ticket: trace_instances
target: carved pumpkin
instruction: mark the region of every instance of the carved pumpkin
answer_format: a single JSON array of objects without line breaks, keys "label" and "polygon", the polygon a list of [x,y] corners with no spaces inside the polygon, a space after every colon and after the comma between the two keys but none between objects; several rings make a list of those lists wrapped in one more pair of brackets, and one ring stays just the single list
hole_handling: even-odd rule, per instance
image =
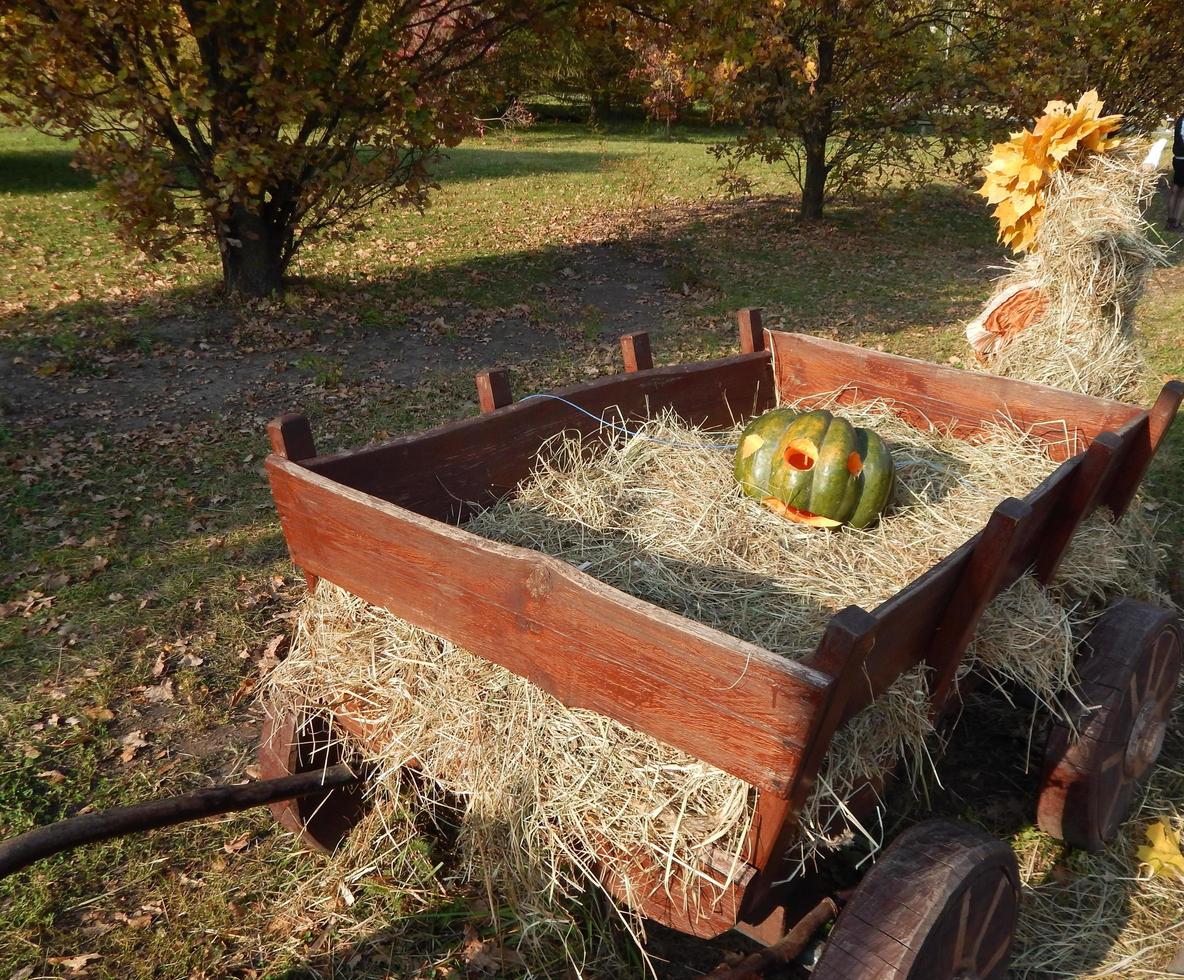
[{"label": "carved pumpkin", "polygon": [[894,485],[894,461],[882,439],[873,430],[858,428],[822,409],[801,414],[784,407],[771,410],[752,421],[742,432],[733,472],[745,493],[789,520],[816,527],[836,527],[843,524],[862,529],[875,521],[888,505]]}]

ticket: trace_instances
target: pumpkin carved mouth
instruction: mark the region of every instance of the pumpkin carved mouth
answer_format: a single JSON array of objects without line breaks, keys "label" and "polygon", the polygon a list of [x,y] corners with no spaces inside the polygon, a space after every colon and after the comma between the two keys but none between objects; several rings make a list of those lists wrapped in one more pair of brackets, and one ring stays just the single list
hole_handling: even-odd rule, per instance
[{"label": "pumpkin carved mouth", "polygon": [[766,497],[760,502],[772,511],[780,516],[793,522],[813,527],[839,527],[842,522],[791,506],[773,497]]}]

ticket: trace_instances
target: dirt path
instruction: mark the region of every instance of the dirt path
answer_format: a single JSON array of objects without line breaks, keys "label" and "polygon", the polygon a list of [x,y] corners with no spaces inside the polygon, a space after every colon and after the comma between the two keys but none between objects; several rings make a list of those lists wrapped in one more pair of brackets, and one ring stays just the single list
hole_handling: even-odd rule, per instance
[{"label": "dirt path", "polygon": [[[256,313],[244,337],[232,340],[237,328],[219,313],[183,320],[164,320],[146,325],[157,340],[150,351],[96,356],[89,370],[58,370],[52,353],[37,350],[0,357],[0,412],[19,425],[118,432],[135,430],[157,423],[227,416],[243,411],[268,416],[299,402],[310,386],[330,389],[343,380],[385,379],[393,386],[411,386],[430,375],[530,362],[570,347],[574,355],[604,339],[637,329],[661,330],[664,312],[678,308],[684,297],[668,288],[661,266],[608,245],[596,245],[575,253],[556,281],[534,287],[529,303],[494,310],[425,303],[404,327],[362,329],[327,320],[323,330],[292,325],[281,316],[261,324]],[[533,311],[539,306],[557,313],[543,318]]]}]

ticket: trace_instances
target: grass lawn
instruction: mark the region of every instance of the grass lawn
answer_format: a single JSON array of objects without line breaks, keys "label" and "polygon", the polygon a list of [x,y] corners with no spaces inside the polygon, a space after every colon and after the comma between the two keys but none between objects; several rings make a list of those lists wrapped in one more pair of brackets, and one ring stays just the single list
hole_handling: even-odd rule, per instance
[{"label": "grass lawn", "polygon": [[[195,245],[181,263],[149,263],[119,246],[91,180],[70,167],[70,146],[24,130],[0,129],[0,677],[0,836],[76,812],[242,778],[251,771],[260,715],[251,691],[270,659],[282,651],[300,585],[289,562],[261,470],[267,418],[296,407],[311,415],[322,451],[422,428],[475,411],[471,374],[481,366],[511,365],[520,395],[617,369],[616,335],[649,328],[660,363],[699,358],[735,348],[730,310],[764,305],[769,323],[955,364],[966,354],[960,326],[977,309],[1002,258],[980,200],[945,185],[878,204],[837,204],[823,224],[799,227],[786,175],[753,165],[754,198],[721,197],[709,148],[719,133],[548,125],[471,142],[453,151],[438,170],[441,187],[427,213],[377,208],[356,238],[318,242],[297,259],[297,283],[283,301],[225,310],[214,295],[216,256]],[[0,882],[0,978],[69,975],[129,977],[464,976],[466,937],[490,935],[494,918],[483,896],[449,885],[446,861],[426,836],[403,847],[396,866],[361,871],[303,852],[260,811],[81,849]],[[1070,934],[1092,929],[1074,969],[1099,969],[1126,956],[1131,936],[1159,931],[1157,967],[1184,938],[1180,925],[1160,922],[1129,884],[1140,823],[1105,857],[1066,856],[998,802],[951,794],[941,805],[1010,835]],[[1161,271],[1145,301],[1143,325],[1156,378],[1184,376],[1184,275],[1176,267]],[[1178,432],[1150,477],[1179,598],[1184,530],[1184,432]],[[1177,725],[1150,800],[1159,813],[1184,794],[1184,734]],[[1108,912],[1104,922],[1089,911],[1096,898]]]}]

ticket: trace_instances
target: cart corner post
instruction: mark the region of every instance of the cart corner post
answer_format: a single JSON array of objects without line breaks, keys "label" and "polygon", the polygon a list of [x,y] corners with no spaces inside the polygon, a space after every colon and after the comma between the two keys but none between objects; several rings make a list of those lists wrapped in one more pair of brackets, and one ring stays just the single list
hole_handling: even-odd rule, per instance
[{"label": "cart corner post", "polygon": [[1151,462],[1167,434],[1184,399],[1184,381],[1175,378],[1164,385],[1155,403],[1142,420],[1137,431],[1137,440],[1123,460],[1123,466],[1107,493],[1105,501],[1117,519],[1125,513],[1141,484]]},{"label": "cart corner post", "polygon": [[628,373],[652,369],[654,366],[649,335],[644,330],[623,335],[620,339],[620,343],[625,370]]},{"label": "cart corner post", "polygon": [[767,349],[763,324],[763,308],[746,308],[738,311],[737,316],[740,338],[740,345],[742,353],[753,353]]},{"label": "cart corner post", "polygon": [[514,400],[510,380],[509,372],[503,368],[495,368],[480,372],[475,377],[480,409],[483,414],[492,412],[498,409],[512,404]]},{"label": "cart corner post", "polygon": [[1025,501],[1010,496],[997,505],[972,551],[932,641],[926,662],[934,671],[930,684],[931,715],[939,718],[947,702],[960,665],[986,607],[1007,584],[1010,566],[1025,525],[1031,520],[1032,506]]},{"label": "cart corner post", "polygon": [[[307,417],[298,413],[287,413],[268,422],[267,429],[270,445],[274,454],[293,463],[298,463],[315,458],[317,454],[310,423]],[[319,581],[319,577],[306,569],[301,568],[309,595],[314,592]]]},{"label": "cart corner post", "polygon": [[296,463],[313,458],[317,455],[310,423],[307,417],[298,413],[286,413],[268,423],[267,430],[272,451],[282,457]]},{"label": "cart corner post", "polygon": [[772,866],[784,851],[796,829],[797,817],[810,793],[833,735],[840,725],[855,686],[863,679],[865,662],[874,645],[878,623],[875,617],[857,605],[850,605],[834,615],[807,665],[832,677],[816,706],[804,747],[787,791],[784,796],[761,791],[748,845],[751,863],[761,870],[763,881],[767,883],[777,879],[776,869]]},{"label": "cart corner post", "polygon": [[1035,577],[1045,587],[1051,583],[1063,557],[1081,523],[1093,510],[1105,487],[1109,484],[1123,448],[1123,441],[1117,434],[1108,431],[1098,434],[1078,463],[1064,501],[1060,507],[1052,516],[1044,536],[1045,544],[1036,558]]}]

